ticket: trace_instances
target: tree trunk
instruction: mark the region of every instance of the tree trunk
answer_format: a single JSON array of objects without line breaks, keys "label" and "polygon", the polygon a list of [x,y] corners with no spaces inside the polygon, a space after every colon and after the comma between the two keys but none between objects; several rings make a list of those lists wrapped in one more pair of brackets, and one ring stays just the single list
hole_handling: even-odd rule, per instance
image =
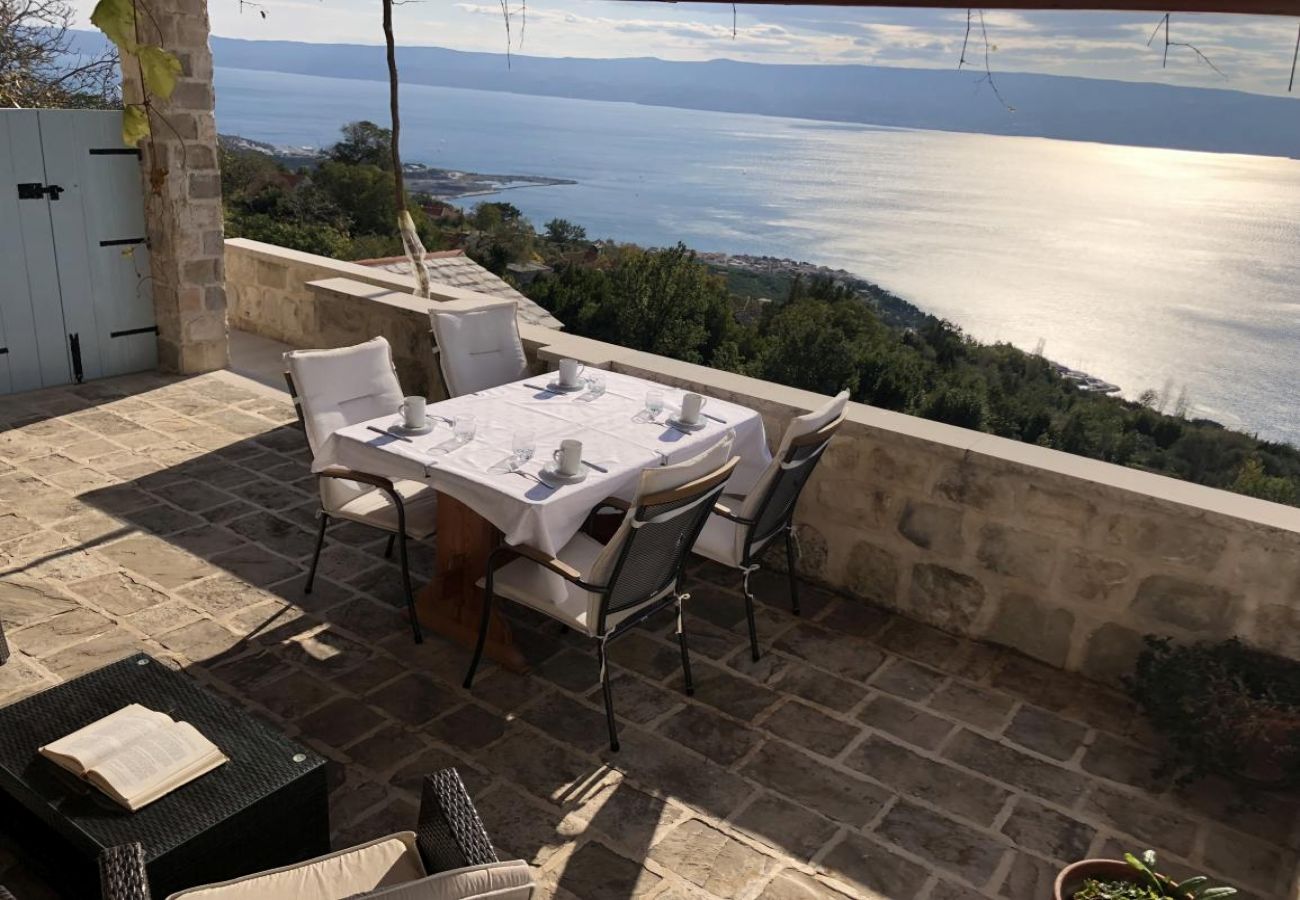
[{"label": "tree trunk", "polygon": [[411,264],[413,274],[417,283],[417,296],[428,298],[431,293],[427,270],[425,266],[425,251],[407,207],[404,177],[399,148],[400,143],[399,84],[392,16],[394,0],[382,0],[383,23],[386,45],[390,93],[391,135],[391,149],[398,227],[404,250]]}]

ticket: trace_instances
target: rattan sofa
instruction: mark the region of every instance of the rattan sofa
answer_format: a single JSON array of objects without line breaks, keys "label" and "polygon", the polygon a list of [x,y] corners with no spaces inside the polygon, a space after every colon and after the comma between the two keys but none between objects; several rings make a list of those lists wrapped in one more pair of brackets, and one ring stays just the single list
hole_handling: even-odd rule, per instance
[{"label": "rattan sofa", "polygon": [[[489,896],[494,900],[529,900],[533,885],[530,867],[523,860],[500,861],[456,770],[446,769],[424,777],[417,829],[381,838],[310,860],[216,884],[188,888],[172,895],[168,900],[356,900],[468,900]],[[151,900],[140,844],[130,844],[105,850],[100,858],[102,900]],[[0,887],[0,900],[11,900],[10,894]]]}]

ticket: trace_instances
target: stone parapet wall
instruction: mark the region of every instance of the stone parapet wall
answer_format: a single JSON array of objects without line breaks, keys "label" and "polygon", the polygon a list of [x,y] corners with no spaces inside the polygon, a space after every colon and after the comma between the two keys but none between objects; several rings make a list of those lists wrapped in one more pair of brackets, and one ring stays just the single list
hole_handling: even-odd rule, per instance
[{"label": "stone parapet wall", "polygon": [[428,312],[438,302],[476,300],[483,295],[447,286],[436,286],[432,301],[411,296],[415,283],[412,277],[245,239],[230,239],[225,242],[226,287],[231,327],[302,348],[330,348],[344,346],[381,335],[389,340],[404,388],[438,398],[443,390],[432,349]]},{"label": "stone parapet wall", "polygon": [[[897,610],[951,632],[1004,644],[1050,664],[1111,682],[1130,669],[1145,633],[1187,640],[1239,636],[1254,644],[1300,660],[1300,510],[855,403],[800,503],[797,516],[804,574],[839,591]],[[404,295],[404,278],[251,242],[226,242],[232,325],[298,346],[340,346],[383,333],[393,344],[405,385],[438,395],[426,319],[430,302]],[[562,355],[749,405],[762,414],[773,444],[792,417],[826,402],[817,394],[521,323],[521,337],[537,368],[551,368]],[[364,273],[372,290],[355,284]]]}]

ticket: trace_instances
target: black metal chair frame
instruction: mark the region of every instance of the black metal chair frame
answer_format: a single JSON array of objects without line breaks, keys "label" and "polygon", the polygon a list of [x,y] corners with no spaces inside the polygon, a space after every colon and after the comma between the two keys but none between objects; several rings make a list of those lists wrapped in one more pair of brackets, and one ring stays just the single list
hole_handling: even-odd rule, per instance
[{"label": "black metal chair frame", "polygon": [[[328,478],[351,481],[367,484],[382,490],[393,503],[397,512],[398,526],[395,532],[378,525],[360,522],[355,523],[383,531],[389,535],[384,557],[391,560],[396,537],[400,534],[399,555],[405,597],[415,644],[423,643],[423,636],[416,610],[409,569],[405,507],[403,499],[391,480],[383,477],[338,466],[332,466],[316,473],[318,480]],[[319,520],[318,532],[311,564],[303,589],[305,595],[311,592],[330,517],[323,504],[317,513]],[[301,403],[291,373],[285,371],[284,375],[300,426],[306,432],[306,423]]]},{"label": "black metal chair frame", "polygon": [[[752,518],[743,517],[723,504],[716,504],[713,513],[734,522],[745,531],[743,553],[739,568],[744,573],[743,588],[752,659],[756,662],[760,657],[757,636],[753,594],[749,586],[750,575],[760,567],[756,553],[761,554],[777,536],[784,536],[792,611],[795,616],[801,615],[796,568],[796,551],[793,519],[798,500],[811,475],[813,469],[844,420],[842,415],[815,431],[792,440],[784,458],[780,462],[777,476],[771,480]],[[769,516],[774,501],[785,479],[796,478],[793,491],[786,501],[783,509],[777,509],[774,516]],[[771,522],[764,534],[757,534],[758,525]]]},{"label": "black metal chair frame", "polygon": [[[582,574],[564,562],[526,545],[499,545],[488,558],[482,618],[475,650],[463,686],[469,691],[482,656],[495,598],[494,581],[496,571],[508,560],[522,556],[561,576],[581,589],[601,596],[600,610],[594,638],[598,643],[598,661],[611,751],[618,752],[619,744],[609,675],[607,643],[630,631],[666,608],[675,607],[678,618],[678,639],[682,662],[685,693],[690,697],[694,692],[686,633],[682,623],[681,586],[689,552],[739,460],[734,457],[719,469],[683,486],[640,498],[632,519],[632,535],[624,542],[606,585],[594,585],[584,580]],[[697,503],[696,520],[685,533],[686,539],[679,544],[677,559],[667,566],[665,578],[638,598],[618,600],[617,608],[611,609],[611,599],[620,585],[620,578],[635,549],[637,527],[657,521],[653,514],[647,515],[649,508],[681,502],[678,508],[659,514],[661,518],[685,514]],[[606,630],[607,615],[646,604],[610,630]],[[629,503],[610,497],[598,509],[605,506],[630,511]],[[647,602],[662,593],[661,599]]]},{"label": "black metal chair frame", "polygon": [[[423,780],[416,835],[416,843],[427,872],[432,874],[497,862],[498,856],[456,769],[450,768],[427,775]],[[141,844],[133,843],[107,849],[99,855],[102,900],[151,900]],[[0,900],[8,896],[0,886]]]}]

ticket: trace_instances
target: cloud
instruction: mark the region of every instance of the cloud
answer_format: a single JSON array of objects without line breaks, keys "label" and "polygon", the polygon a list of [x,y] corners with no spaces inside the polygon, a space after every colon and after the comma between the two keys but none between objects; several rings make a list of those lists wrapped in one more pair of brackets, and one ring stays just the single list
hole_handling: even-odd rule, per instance
[{"label": "cloud", "polygon": [[[766,63],[853,63],[932,68],[955,68],[966,32],[967,16],[964,10],[738,5],[734,18],[730,5],[599,0],[528,0],[525,30],[523,0],[507,0],[512,14],[512,50],[541,56],[642,57],[688,60],[727,58]],[[1066,11],[1026,12],[991,10],[984,12],[984,30],[974,21],[969,48],[983,62],[985,29],[993,69],[1238,89],[1284,95],[1296,36],[1293,19],[1229,15],[1174,15],[1172,39],[1197,45],[1229,77],[1226,81],[1185,48],[1172,47],[1167,68],[1162,65],[1163,40],[1151,49],[1145,44],[1161,15]],[[213,33],[224,36],[321,42],[382,43],[377,0],[262,0],[268,18],[241,9],[238,0],[209,0]],[[407,3],[396,9],[400,43],[494,52],[505,50],[506,36],[500,3],[490,0],[460,0],[454,3]],[[73,0],[86,23],[94,0]]]}]

